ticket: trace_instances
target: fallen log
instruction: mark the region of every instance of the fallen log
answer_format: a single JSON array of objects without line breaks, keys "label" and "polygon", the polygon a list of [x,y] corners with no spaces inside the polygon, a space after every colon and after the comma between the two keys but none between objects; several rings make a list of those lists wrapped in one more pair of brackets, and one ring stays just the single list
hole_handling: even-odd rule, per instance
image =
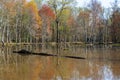
[{"label": "fallen log", "polygon": [[13,53],[17,53],[21,55],[35,55],[48,56],[56,56],[58,55],[44,53],[40,52],[41,53],[37,53],[31,52],[23,49],[18,51],[13,51]]},{"label": "fallen log", "polygon": [[61,56],[54,54],[41,53],[39,53],[31,52],[23,49],[18,51],[13,51],[13,53],[17,53],[21,55],[34,55],[47,56],[52,56],[63,57],[67,58],[80,59],[86,59],[84,57],[80,57],[72,56]]},{"label": "fallen log", "polygon": [[84,57],[80,57],[74,56],[63,56],[63,57],[76,59],[86,59]]}]

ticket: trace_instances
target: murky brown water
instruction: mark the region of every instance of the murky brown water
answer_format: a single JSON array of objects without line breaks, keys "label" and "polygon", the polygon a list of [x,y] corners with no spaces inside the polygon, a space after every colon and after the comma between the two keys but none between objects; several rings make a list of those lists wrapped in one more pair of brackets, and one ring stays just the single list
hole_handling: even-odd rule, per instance
[{"label": "murky brown water", "polygon": [[29,50],[35,52],[46,52],[52,54],[56,54],[56,48],[54,47],[47,47],[42,49],[39,45],[32,45],[28,46],[19,46],[7,47],[3,49],[0,49],[0,80],[120,80],[120,48],[111,48],[95,47],[83,48],[78,46],[74,46],[69,49],[60,49],[59,51],[59,55],[64,55],[79,56],[87,58],[84,60],[79,59],[75,59],[59,57],[48,57],[44,56],[28,55],[21,55],[13,53],[12,52],[13,50],[17,50],[24,49]]}]

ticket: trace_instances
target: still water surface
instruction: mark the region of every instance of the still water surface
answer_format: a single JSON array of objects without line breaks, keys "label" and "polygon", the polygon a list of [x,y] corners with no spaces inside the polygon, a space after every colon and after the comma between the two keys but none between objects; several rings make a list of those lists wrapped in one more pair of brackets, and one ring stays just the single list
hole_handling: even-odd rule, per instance
[{"label": "still water surface", "polygon": [[[83,48],[79,46],[73,46],[69,48],[71,49],[62,49],[62,48],[58,50],[54,46],[50,47],[51,46],[42,48],[41,46],[37,45],[28,45],[24,46],[17,46],[5,47],[4,49],[0,48],[0,80],[120,80],[120,48],[110,47],[91,47]],[[21,49],[25,49],[34,52],[46,52],[50,54],[56,54],[64,56],[64,55],[75,56],[79,56],[87,58],[85,60],[79,59],[75,59],[59,57],[40,56],[34,55],[20,55],[16,53],[12,53],[13,50],[19,50]]]}]

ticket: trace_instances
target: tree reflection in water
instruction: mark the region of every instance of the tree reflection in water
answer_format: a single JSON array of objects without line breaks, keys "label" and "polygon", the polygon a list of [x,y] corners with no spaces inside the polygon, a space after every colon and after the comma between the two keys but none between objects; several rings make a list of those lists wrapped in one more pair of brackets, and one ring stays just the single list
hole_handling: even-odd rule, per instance
[{"label": "tree reflection in water", "polygon": [[[119,59],[120,55],[120,49],[116,48],[115,49],[111,48],[106,48],[108,49],[102,48],[96,48],[91,47],[87,48],[83,48],[78,46],[72,47],[71,48],[67,50],[59,49],[59,50],[54,47],[56,46],[47,46],[44,48],[40,45],[24,45],[20,46],[16,46],[6,47],[4,49],[0,49],[1,54],[0,55],[0,80],[119,80],[120,78],[120,62],[113,59]],[[59,57],[49,57],[43,56],[27,55],[25,56],[13,53],[11,52],[14,50],[21,50],[19,49],[24,49],[29,50],[35,52],[41,52],[45,50],[42,50],[42,49],[46,49],[45,51],[48,53],[51,54],[67,55],[80,56],[87,56],[87,58],[86,60],[74,59]],[[57,53],[58,52],[60,53]]]}]

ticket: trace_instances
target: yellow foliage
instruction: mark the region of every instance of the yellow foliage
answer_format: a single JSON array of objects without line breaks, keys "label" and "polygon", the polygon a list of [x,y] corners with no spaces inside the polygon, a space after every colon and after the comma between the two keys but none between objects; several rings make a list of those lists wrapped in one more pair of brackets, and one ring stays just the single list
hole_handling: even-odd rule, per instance
[{"label": "yellow foliage", "polygon": [[[38,13],[38,8],[37,8],[37,5],[34,0],[33,0],[27,3],[26,6],[28,8],[32,16],[32,18],[36,26],[35,27],[38,29],[38,28],[41,28],[40,26],[41,26],[42,22],[41,18],[40,17]],[[36,24],[38,24],[36,25]],[[37,26],[37,25],[39,25]]]},{"label": "yellow foliage", "polygon": [[71,13],[71,10],[70,9],[66,9],[62,11],[62,13],[61,18],[64,23],[69,17]]}]

